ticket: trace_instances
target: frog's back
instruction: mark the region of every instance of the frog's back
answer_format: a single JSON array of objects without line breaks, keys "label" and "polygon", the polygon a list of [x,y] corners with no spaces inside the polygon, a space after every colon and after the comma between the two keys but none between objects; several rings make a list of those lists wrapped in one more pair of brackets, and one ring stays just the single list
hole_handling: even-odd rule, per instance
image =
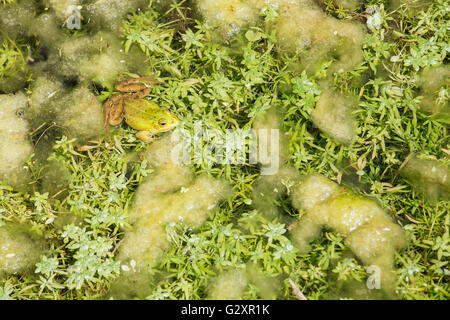
[{"label": "frog's back", "polygon": [[126,101],[124,112],[125,121],[126,121],[128,125],[137,130],[149,130],[153,128],[158,122],[160,115],[161,111],[161,107],[153,101],[143,99],[134,100]]}]

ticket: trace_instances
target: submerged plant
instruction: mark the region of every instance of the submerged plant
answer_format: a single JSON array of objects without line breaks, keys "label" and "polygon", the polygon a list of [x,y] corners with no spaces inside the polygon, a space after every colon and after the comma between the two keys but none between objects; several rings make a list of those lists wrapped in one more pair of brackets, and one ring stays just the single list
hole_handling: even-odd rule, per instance
[{"label": "submerged plant", "polygon": [[19,46],[16,42],[8,38],[4,39],[0,38],[0,92],[10,93],[22,88],[25,86],[28,79],[28,70],[23,51],[23,46]]},{"label": "submerged plant", "polygon": [[[449,149],[445,112],[448,102],[446,71],[448,5],[447,1],[402,1],[398,7],[383,1],[313,0],[181,1],[164,0],[144,1],[28,1],[0,2],[1,53],[0,76],[0,90],[14,94],[0,96],[0,229],[13,224],[25,225],[45,240],[45,251],[34,250],[29,264],[15,273],[7,272],[0,277],[0,297],[24,299],[87,299],[131,297],[154,299],[195,299],[216,298],[270,299],[383,298],[367,287],[366,281],[374,278],[365,268],[379,264],[388,289],[402,299],[448,299],[449,209],[446,174]],[[102,104],[116,93],[114,86],[119,81],[154,74],[158,81],[146,98],[177,113],[180,128],[188,135],[203,134],[187,166],[166,163],[173,146],[167,133],[158,134],[152,146],[137,140],[133,128],[118,125],[106,136]],[[210,147],[215,138],[250,129],[279,129],[280,142],[279,166],[274,175],[260,175],[265,163],[216,163]],[[80,6],[80,29],[68,29],[66,5]],[[315,174],[316,181],[300,189],[299,178]],[[9,238],[25,244],[24,237]]]}]

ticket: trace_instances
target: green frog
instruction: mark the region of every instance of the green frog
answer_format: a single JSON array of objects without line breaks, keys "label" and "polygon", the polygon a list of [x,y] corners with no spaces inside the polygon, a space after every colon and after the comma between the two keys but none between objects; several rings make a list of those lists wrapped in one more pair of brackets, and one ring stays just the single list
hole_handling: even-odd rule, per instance
[{"label": "green frog", "polygon": [[175,114],[169,110],[160,106],[154,102],[143,98],[147,96],[151,89],[149,85],[156,83],[162,83],[153,80],[153,75],[143,77],[133,78],[120,82],[115,87],[115,89],[126,94],[116,94],[106,101],[104,105],[105,115],[105,126],[109,131],[109,125],[113,126],[117,126],[124,120],[132,128],[138,130],[136,137],[141,140],[148,143],[154,141],[153,135],[159,133],[168,131],[174,128],[178,125],[179,121]]}]

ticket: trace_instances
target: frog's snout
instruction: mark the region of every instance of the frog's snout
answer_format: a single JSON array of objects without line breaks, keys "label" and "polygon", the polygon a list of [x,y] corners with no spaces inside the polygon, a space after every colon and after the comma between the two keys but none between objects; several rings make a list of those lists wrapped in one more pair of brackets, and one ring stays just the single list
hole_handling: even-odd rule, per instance
[{"label": "frog's snout", "polygon": [[179,120],[177,119],[172,119],[166,123],[165,127],[165,131],[166,131],[170,130],[174,128],[179,124]]}]

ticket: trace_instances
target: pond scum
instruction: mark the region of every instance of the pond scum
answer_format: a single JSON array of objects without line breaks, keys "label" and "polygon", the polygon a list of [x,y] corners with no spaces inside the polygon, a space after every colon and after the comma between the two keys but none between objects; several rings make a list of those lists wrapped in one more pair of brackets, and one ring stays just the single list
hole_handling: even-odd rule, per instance
[{"label": "pond scum", "polygon": [[[445,0],[158,0],[0,0],[0,299],[328,299],[449,299],[450,253],[449,103],[448,30],[450,6]],[[266,163],[220,164],[204,160],[189,164],[175,164],[170,161],[174,145],[172,133],[162,133],[149,145],[135,138],[136,131],[124,124],[106,131],[102,104],[114,94],[117,81],[155,74],[149,99],[172,110],[180,120],[180,127],[193,134],[197,120],[208,130],[279,129],[279,168],[273,175],[260,175]],[[204,138],[201,150],[208,151],[208,139]]]}]

